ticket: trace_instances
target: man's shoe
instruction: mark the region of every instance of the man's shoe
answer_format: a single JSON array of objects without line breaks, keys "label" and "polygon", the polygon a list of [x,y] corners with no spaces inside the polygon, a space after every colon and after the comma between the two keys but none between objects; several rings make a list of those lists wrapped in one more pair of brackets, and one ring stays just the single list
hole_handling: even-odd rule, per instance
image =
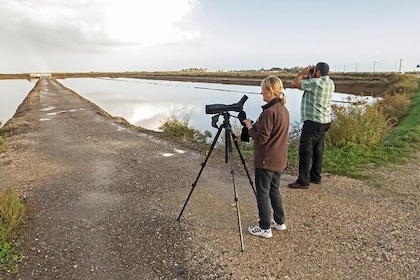
[{"label": "man's shoe", "polygon": [[250,226],[248,229],[249,233],[253,235],[262,237],[263,238],[271,238],[273,236],[271,228],[266,230],[262,229],[258,226]]},{"label": "man's shoe", "polygon": [[317,184],[321,184],[321,180],[317,181],[319,180],[315,180],[311,179],[310,182],[310,183]]},{"label": "man's shoe", "polygon": [[308,189],[309,187],[310,186],[306,186],[302,185],[296,181],[296,182],[289,184],[288,185],[289,188],[296,189]]},{"label": "man's shoe", "polygon": [[283,231],[286,230],[287,227],[286,226],[283,222],[283,224],[277,224],[273,218],[270,222],[270,227],[273,228],[274,228],[279,231]]}]

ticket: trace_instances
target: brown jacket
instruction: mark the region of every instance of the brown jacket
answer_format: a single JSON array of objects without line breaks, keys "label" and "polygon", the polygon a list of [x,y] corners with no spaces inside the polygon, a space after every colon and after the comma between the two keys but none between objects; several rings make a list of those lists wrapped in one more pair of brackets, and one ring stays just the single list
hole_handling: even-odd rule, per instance
[{"label": "brown jacket", "polygon": [[282,171],[286,166],[287,162],[289,119],[289,113],[286,107],[281,104],[280,100],[276,98],[262,106],[263,110],[255,124],[249,130],[249,134],[254,141],[254,167],[257,168],[266,169],[274,171]]}]

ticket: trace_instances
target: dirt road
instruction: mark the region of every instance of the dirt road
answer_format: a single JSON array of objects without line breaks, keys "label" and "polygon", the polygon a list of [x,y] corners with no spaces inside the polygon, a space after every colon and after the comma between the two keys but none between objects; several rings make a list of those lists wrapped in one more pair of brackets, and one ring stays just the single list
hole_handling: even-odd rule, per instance
[{"label": "dirt road", "polygon": [[52,80],[39,81],[37,87],[29,96],[10,125],[15,127],[11,141],[13,152],[3,155],[2,181],[1,186],[18,184],[26,195],[30,208],[22,244],[25,257],[18,279],[145,279],[170,278],[177,275],[177,267],[184,268],[184,247],[188,247],[188,234],[185,230],[187,223],[180,223],[175,219],[191,183],[193,173],[199,165],[201,157],[197,154],[145,134],[137,133],[124,123],[109,117],[98,108]]},{"label": "dirt road", "polygon": [[[28,219],[22,232],[21,248],[25,258],[17,275],[0,275],[6,279],[268,279],[419,279],[419,257],[419,162],[414,161],[404,167],[404,181],[397,180],[387,171],[380,171],[392,192],[372,187],[361,181],[326,175],[322,184],[306,190],[291,190],[282,187],[288,230],[274,235],[270,240],[247,235],[246,227],[257,223],[256,203],[247,178],[241,169],[235,176],[238,191],[245,251],[241,252],[240,241],[230,168],[220,159],[211,157],[179,223],[177,218],[204,159],[203,155],[187,148],[137,130],[123,120],[111,117],[93,104],[51,79],[42,79],[19,107],[14,118],[5,127],[11,130],[7,151],[0,155],[0,188],[16,185],[29,205]],[[295,177],[285,174],[281,185],[291,182]],[[401,182],[405,188],[392,189]]]}]

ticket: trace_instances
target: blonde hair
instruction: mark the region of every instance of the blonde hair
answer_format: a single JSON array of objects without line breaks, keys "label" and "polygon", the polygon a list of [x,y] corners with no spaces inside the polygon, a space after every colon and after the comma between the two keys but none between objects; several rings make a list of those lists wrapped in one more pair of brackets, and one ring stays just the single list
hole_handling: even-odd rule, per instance
[{"label": "blonde hair", "polygon": [[272,75],[267,77],[261,81],[261,88],[268,90],[277,97],[279,97],[280,101],[284,106],[286,102],[286,98],[283,92],[284,90],[282,81],[276,76]]}]

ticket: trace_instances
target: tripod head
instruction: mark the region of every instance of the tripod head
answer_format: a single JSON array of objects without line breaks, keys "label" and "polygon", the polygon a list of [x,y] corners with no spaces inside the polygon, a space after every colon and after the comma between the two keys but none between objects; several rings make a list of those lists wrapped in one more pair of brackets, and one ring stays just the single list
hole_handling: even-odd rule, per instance
[{"label": "tripod head", "polygon": [[242,124],[241,115],[242,117],[241,112],[244,113],[243,108],[244,103],[245,103],[248,98],[245,94],[237,103],[229,104],[231,105],[221,104],[214,104],[206,105],[205,110],[206,108],[206,114],[215,114],[212,118],[212,127],[216,128],[220,127],[217,125],[220,115],[223,115],[224,119],[224,125],[226,126],[229,122],[229,117],[232,116],[229,112],[230,111],[234,111],[239,112],[238,116],[237,116],[241,121]]},{"label": "tripod head", "polygon": [[[243,121],[247,118],[246,113],[245,111],[240,111],[238,115],[232,117],[235,117],[239,120],[243,127],[241,133],[240,138],[242,142],[248,142],[250,141],[250,137],[248,133],[248,129],[245,125]],[[227,111],[223,113],[224,119],[223,124],[219,127],[224,128],[230,128],[229,116],[233,116]],[[217,128],[219,128],[218,124],[219,118],[222,113],[219,113],[219,114],[212,116],[212,127]],[[253,123],[253,121],[250,122]]]},{"label": "tripod head", "polygon": [[[225,111],[225,112],[217,114],[213,116],[212,117],[212,124],[211,122],[212,127],[217,128],[221,127],[225,127],[226,128],[229,123],[229,119],[231,115],[232,116],[228,111]],[[224,120],[222,125],[218,126],[219,116],[223,115]]]}]

